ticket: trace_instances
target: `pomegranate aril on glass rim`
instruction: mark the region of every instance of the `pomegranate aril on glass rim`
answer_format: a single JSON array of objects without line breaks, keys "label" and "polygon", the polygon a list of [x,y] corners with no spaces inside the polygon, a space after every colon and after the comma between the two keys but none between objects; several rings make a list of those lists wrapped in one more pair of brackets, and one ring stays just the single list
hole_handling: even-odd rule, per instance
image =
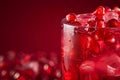
[{"label": "pomegranate aril on glass rim", "polygon": [[112,9],[106,6],[105,9],[105,13],[111,11]]},{"label": "pomegranate aril on glass rim", "polygon": [[71,13],[67,15],[66,18],[67,21],[75,21],[76,19],[76,15],[73,13]]},{"label": "pomegranate aril on glass rim", "polygon": [[100,19],[103,18],[103,17],[105,13],[105,8],[103,6],[99,6],[94,13],[95,17],[96,15],[96,18]]},{"label": "pomegranate aril on glass rim", "polygon": [[[120,79],[120,63],[119,65],[120,59],[120,16],[120,10],[117,6],[113,9],[106,7],[100,6],[92,13],[81,14],[75,15],[74,19],[71,15],[71,18],[73,19],[67,19],[68,15],[67,14],[66,19],[67,20],[63,21],[63,31],[62,40],[63,38],[62,48],[64,51],[62,57],[63,57],[62,64],[64,77],[62,78],[65,80],[115,80]],[[81,25],[74,25],[74,22],[76,22],[80,24]]]},{"label": "pomegranate aril on glass rim", "polygon": [[116,6],[116,7],[113,8],[114,11],[118,13],[118,14],[120,18],[120,8]]}]

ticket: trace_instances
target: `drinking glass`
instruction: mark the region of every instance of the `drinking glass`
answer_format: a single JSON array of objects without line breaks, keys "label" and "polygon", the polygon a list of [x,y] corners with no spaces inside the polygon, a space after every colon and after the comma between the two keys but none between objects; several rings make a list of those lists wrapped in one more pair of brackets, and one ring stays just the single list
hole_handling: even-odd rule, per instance
[{"label": "drinking glass", "polygon": [[[101,25],[104,27],[99,28],[99,25],[95,24],[97,23],[93,24],[95,20],[93,20],[94,16],[91,17],[91,14],[79,14],[78,16],[77,14],[78,21],[68,21],[64,18],[62,21],[62,41],[61,39],[62,47],[62,64],[63,80],[120,80],[120,28],[116,27],[108,27],[106,26],[111,25],[112,22],[105,23],[105,25]],[[90,26],[91,25],[96,25],[93,27],[88,26],[88,22]],[[91,24],[90,22],[91,21]]]}]

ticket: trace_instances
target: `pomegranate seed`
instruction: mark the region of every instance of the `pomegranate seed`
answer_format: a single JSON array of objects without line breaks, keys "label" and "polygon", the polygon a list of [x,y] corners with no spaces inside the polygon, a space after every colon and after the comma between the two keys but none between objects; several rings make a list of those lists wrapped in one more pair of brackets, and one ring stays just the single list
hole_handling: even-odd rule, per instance
[{"label": "pomegranate seed", "polygon": [[71,13],[67,15],[66,18],[67,21],[75,21],[76,19],[76,15],[73,13]]},{"label": "pomegranate seed", "polygon": [[102,20],[98,20],[97,23],[97,28],[105,28],[104,21]]},{"label": "pomegranate seed", "polygon": [[100,55],[99,52],[100,54],[100,45],[95,41],[93,41],[92,45],[90,47],[90,51],[89,51],[92,57],[93,56],[94,57]]},{"label": "pomegranate seed", "polygon": [[105,7],[105,13],[108,12],[112,11],[111,8],[107,7]]},{"label": "pomegranate seed", "polygon": [[88,33],[90,33],[94,32],[96,28],[94,27],[88,27],[87,29]]},{"label": "pomegranate seed", "polygon": [[20,76],[17,80],[26,80],[25,76],[21,75]]},{"label": "pomegranate seed", "polygon": [[65,75],[65,80],[71,80],[72,76],[71,78],[71,73],[69,72],[65,72],[64,77]]},{"label": "pomegranate seed", "polygon": [[106,25],[108,27],[120,27],[120,22],[119,22],[115,19],[111,19],[111,21],[110,19]]},{"label": "pomegranate seed", "polygon": [[99,6],[96,10],[94,14],[95,14],[96,18],[100,19],[104,17],[103,16],[105,13],[105,8],[103,6]]},{"label": "pomegranate seed", "polygon": [[108,33],[106,34],[104,40],[105,38],[105,43],[115,43],[115,35],[112,33]]},{"label": "pomegranate seed", "polygon": [[96,26],[96,21],[93,20],[86,22],[90,25],[88,26],[94,27],[92,26]]},{"label": "pomegranate seed", "polygon": [[118,13],[118,14],[120,18],[120,8],[116,6],[116,7],[113,8],[114,11]]},{"label": "pomegranate seed", "polygon": [[32,77],[34,74],[34,72],[30,69],[26,69],[22,71],[27,75]]},{"label": "pomegranate seed", "polygon": [[[81,51],[76,53],[78,54],[73,54],[76,55],[76,57],[78,57],[82,59],[84,59],[88,57],[89,56],[88,51],[88,50],[90,47],[92,39],[89,35],[85,34],[79,34],[76,39],[77,39],[77,43],[76,41],[77,44],[74,45],[79,47],[79,51]],[[79,44],[78,45],[78,43],[79,43]],[[76,49],[77,49],[77,48],[76,47]]]},{"label": "pomegranate seed", "polygon": [[46,63],[43,67],[44,71],[48,74],[51,74],[51,67],[47,64]]},{"label": "pomegranate seed", "polygon": [[103,40],[104,38],[105,33],[106,35],[106,29],[102,28],[99,29],[94,32],[96,33],[93,33],[95,39],[98,40]]},{"label": "pomegranate seed", "polygon": [[120,8],[116,6],[116,7],[113,8],[114,11],[119,12],[120,10]]},{"label": "pomegranate seed", "polygon": [[118,50],[120,47],[120,43],[117,43],[115,46],[116,49]]},{"label": "pomegranate seed", "polygon": [[81,26],[81,23],[77,22],[78,21],[75,21],[71,22],[72,25],[77,26]]},{"label": "pomegranate seed", "polygon": [[[99,45],[90,35],[84,34],[78,34],[80,35],[76,36],[76,40],[77,39],[75,43],[75,46],[79,48],[76,48],[73,50],[76,51],[76,49],[78,49],[80,50],[75,53],[77,54],[71,54],[76,58],[74,59],[80,58],[78,59],[83,59],[83,60],[92,56],[95,56],[99,54]],[[79,51],[80,51],[80,52],[79,53]]]}]

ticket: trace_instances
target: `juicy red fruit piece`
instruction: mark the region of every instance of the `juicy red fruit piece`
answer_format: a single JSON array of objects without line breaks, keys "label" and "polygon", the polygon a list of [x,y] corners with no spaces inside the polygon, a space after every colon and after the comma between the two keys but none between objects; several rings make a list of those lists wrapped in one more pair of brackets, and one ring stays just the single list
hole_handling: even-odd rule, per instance
[{"label": "juicy red fruit piece", "polygon": [[105,43],[114,43],[115,41],[115,35],[111,32],[110,32],[106,34],[104,39],[105,41]]},{"label": "juicy red fruit piece", "polygon": [[72,79],[71,74],[70,72],[65,72],[64,74],[65,78],[64,76],[65,80],[71,80]]},{"label": "juicy red fruit piece", "polygon": [[104,35],[105,35],[107,30],[103,28],[101,28],[97,30],[93,33],[95,40],[103,40],[104,39]]},{"label": "juicy red fruit piece", "polygon": [[16,80],[26,80],[26,77],[22,75],[20,75],[20,77]]},{"label": "juicy red fruit piece", "polygon": [[69,21],[75,21],[76,19],[76,15],[73,13],[69,13],[71,14],[66,15],[66,20]]},{"label": "juicy red fruit piece", "polygon": [[78,58],[84,59],[88,58],[92,56],[95,56],[99,54],[99,45],[90,35],[86,34],[79,34],[76,36],[75,49],[79,49],[75,51],[79,51],[75,53],[72,54],[76,56],[76,60]]},{"label": "juicy red fruit piece", "polygon": [[100,28],[102,29],[98,29],[94,34],[95,39],[99,41],[105,41],[105,43],[114,43],[115,41],[115,36],[111,29],[110,29]]},{"label": "juicy red fruit piece", "polygon": [[95,27],[96,25],[96,21],[95,20],[91,20],[87,22],[90,27]]},{"label": "juicy red fruit piece", "polygon": [[105,27],[104,22],[103,20],[98,20],[97,23],[97,28],[104,28]]},{"label": "juicy red fruit piece", "polygon": [[96,10],[94,14],[95,14],[96,18],[97,18],[101,19],[105,13],[105,8],[103,6],[99,6]]},{"label": "juicy red fruit piece", "polygon": [[108,21],[106,25],[108,27],[120,27],[120,22],[119,21],[115,19],[112,19]]},{"label": "juicy red fruit piece", "polygon": [[[88,57],[88,54],[87,49],[91,46],[87,44],[90,43],[90,39],[91,39],[89,35],[85,34],[76,34],[75,39],[74,45],[76,46],[74,46],[75,48],[74,47],[75,53],[72,54],[74,55],[77,60],[77,58],[80,59],[84,59]],[[77,51],[77,52],[76,53],[76,51]]]},{"label": "juicy red fruit piece", "polygon": [[90,51],[91,56],[95,57],[99,55],[100,55],[100,45],[95,41],[93,41],[90,47],[89,53]]},{"label": "juicy red fruit piece", "polygon": [[105,7],[105,13],[111,11],[111,8],[107,7]]},{"label": "juicy red fruit piece", "polygon": [[96,25],[96,21],[95,20],[91,20],[87,22],[87,27],[83,28],[87,31],[89,32],[87,33],[91,33],[95,31]]},{"label": "juicy red fruit piece", "polygon": [[116,6],[116,7],[113,8],[113,10],[119,14],[119,18],[120,16],[120,8]]}]

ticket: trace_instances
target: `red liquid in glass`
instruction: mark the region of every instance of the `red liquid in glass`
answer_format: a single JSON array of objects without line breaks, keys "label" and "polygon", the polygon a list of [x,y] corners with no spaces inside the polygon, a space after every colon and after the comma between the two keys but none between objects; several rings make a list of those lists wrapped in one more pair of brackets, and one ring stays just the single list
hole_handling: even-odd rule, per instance
[{"label": "red liquid in glass", "polygon": [[[74,15],[76,14],[70,14],[66,16],[67,18],[63,20],[62,48],[62,60],[63,76],[63,80],[120,80],[120,28],[119,30],[120,25],[119,18],[119,14],[114,10],[107,10],[103,7],[101,6],[97,8],[97,9],[94,13],[84,14]],[[106,11],[108,12],[103,12]]]}]

